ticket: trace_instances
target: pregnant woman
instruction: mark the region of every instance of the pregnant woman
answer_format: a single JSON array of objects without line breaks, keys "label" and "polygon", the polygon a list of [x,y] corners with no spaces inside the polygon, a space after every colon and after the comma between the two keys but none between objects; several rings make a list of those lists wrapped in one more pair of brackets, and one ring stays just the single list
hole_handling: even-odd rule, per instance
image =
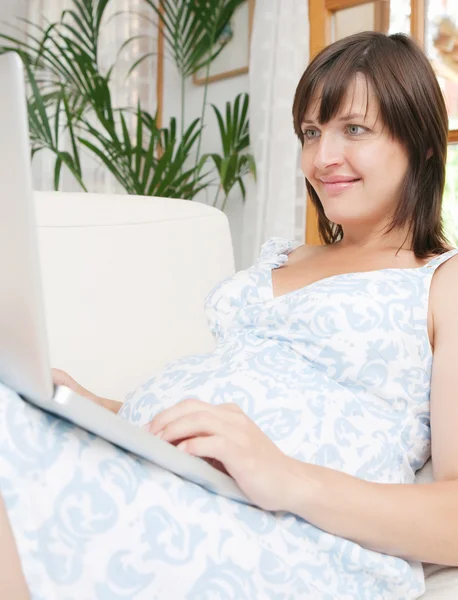
[{"label": "pregnant woman", "polygon": [[[278,238],[266,242],[255,265],[220,283],[208,296],[205,307],[217,347],[210,353],[176,360],[126,398],[118,414],[189,453],[211,461],[232,476],[256,506],[247,506],[210,493],[24,402],[6,387],[0,387],[0,488],[4,503],[1,551],[8,560],[10,598],[56,599],[151,600],[211,599],[412,600],[424,594],[423,561],[458,566],[458,420],[456,348],[458,337],[458,259],[442,233],[441,206],[444,186],[448,119],[442,95],[427,58],[409,37],[365,32],[331,44],[311,62],[298,84],[293,107],[294,128],[302,145],[302,167],[311,197],[318,211],[324,246],[306,247]],[[117,412],[119,403],[96,397],[58,370],[54,381],[66,384]],[[433,455],[435,483],[414,486],[415,472]]]}]

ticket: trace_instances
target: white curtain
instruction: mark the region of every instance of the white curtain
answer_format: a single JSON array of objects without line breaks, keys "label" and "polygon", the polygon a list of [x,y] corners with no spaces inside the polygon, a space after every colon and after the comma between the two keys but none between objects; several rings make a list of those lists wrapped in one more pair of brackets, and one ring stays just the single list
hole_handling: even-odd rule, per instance
[{"label": "white curtain", "polygon": [[257,0],[252,34],[249,81],[250,107],[250,138],[252,151],[256,159],[258,174],[257,185],[249,191],[245,207],[243,233],[242,262],[244,266],[252,263],[258,255],[261,244],[270,237],[277,236],[304,241],[306,200],[304,177],[300,169],[300,145],[293,131],[292,114],[292,105],[296,86],[309,61],[309,27],[307,2],[303,0]]},{"label": "white curtain", "polygon": [[[114,108],[125,107],[136,108],[139,98],[143,109],[154,115],[157,107],[156,87],[157,71],[157,27],[149,21],[157,22],[154,13],[143,0],[111,0],[106,10],[99,45],[100,66],[103,73],[114,62],[117,52],[126,40],[134,36],[142,36],[125,48],[118,58],[112,77],[112,100]],[[122,193],[123,189],[105,167],[83,149],[81,149],[81,157],[83,172],[83,181],[90,192],[112,193]],[[62,11],[72,7],[72,0],[29,0],[28,11],[29,20],[41,26],[59,20]],[[33,164],[34,189],[47,190],[53,189],[53,175],[54,157],[50,152],[42,151],[36,157]],[[79,184],[64,167],[60,189],[64,191],[81,191]],[[137,58],[153,51],[155,55],[146,60],[126,79],[127,71]],[[128,124],[133,133],[135,129],[133,119]]]}]

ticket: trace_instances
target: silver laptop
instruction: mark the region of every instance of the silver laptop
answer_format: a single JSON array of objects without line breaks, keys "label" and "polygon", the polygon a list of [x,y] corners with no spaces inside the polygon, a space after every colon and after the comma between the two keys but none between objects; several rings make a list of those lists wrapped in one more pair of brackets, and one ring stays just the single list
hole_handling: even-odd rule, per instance
[{"label": "silver laptop", "polygon": [[15,391],[24,399],[47,411],[55,414],[123,448],[213,492],[246,503],[250,503],[233,479],[209,465],[206,461],[186,454],[149,433],[63,386],[53,387],[47,337],[32,189],[25,89],[21,60],[14,54],[4,54],[0,59],[0,188],[0,279],[2,286],[0,297],[0,381]]}]

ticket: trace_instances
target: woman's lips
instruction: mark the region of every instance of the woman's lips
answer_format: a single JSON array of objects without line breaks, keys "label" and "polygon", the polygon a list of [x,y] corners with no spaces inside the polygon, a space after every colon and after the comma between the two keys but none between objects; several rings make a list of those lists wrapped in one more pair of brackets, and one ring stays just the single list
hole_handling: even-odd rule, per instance
[{"label": "woman's lips", "polygon": [[321,184],[327,193],[331,195],[340,193],[349,189],[361,180],[359,178],[354,180],[346,180],[331,182],[327,181],[325,182],[321,181]]}]

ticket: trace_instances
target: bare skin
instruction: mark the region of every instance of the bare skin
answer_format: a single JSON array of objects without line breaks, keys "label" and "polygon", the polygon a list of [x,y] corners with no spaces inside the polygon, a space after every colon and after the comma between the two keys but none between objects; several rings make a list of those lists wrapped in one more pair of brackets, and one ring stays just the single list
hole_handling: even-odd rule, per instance
[{"label": "bare skin", "polygon": [[58,369],[52,369],[53,381],[55,385],[62,385],[67,387],[76,393],[93,401],[103,407],[117,414],[122,405],[122,402],[114,400],[103,398],[91,392],[76,382],[69,374],[62,370]]},{"label": "bare skin", "polygon": [[29,592],[25,581],[20,562],[18,553],[12,531],[8,519],[3,500],[0,495],[0,563],[1,567],[0,578],[0,598],[4,599],[19,600],[30,600]]}]

